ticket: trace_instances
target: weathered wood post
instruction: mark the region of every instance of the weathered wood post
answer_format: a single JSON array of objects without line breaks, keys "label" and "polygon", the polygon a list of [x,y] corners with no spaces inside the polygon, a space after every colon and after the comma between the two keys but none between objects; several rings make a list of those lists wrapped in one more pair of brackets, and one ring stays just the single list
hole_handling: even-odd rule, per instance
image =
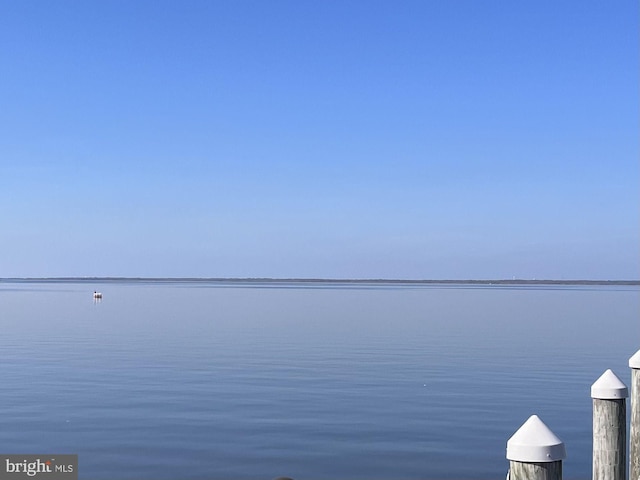
[{"label": "weathered wood post", "polygon": [[562,459],[566,458],[566,452],[564,444],[537,415],[532,415],[507,442],[506,456],[510,463],[508,479],[513,480],[562,480]]},{"label": "weathered wood post", "polygon": [[593,467],[592,476],[593,480],[626,480],[626,399],[628,395],[628,389],[612,370],[608,369],[591,387],[591,396],[593,400]]},{"label": "weathered wood post", "polygon": [[631,414],[630,437],[630,446],[629,450],[630,456],[630,463],[629,472],[630,480],[640,480],[640,350],[629,359],[629,365],[632,370],[631,389]]}]

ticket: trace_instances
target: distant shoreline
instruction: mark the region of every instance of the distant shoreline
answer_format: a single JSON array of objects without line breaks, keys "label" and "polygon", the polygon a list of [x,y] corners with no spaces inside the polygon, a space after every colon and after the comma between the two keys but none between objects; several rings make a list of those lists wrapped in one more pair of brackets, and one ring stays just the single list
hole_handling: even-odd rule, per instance
[{"label": "distant shoreline", "polygon": [[213,277],[209,278],[203,277],[12,277],[7,278],[0,278],[0,283],[25,282],[62,282],[77,283],[140,282],[165,283],[170,282],[181,283],[249,283],[258,284],[262,283],[279,284],[291,283],[324,284],[367,284],[448,285],[599,285],[631,285],[636,286],[640,285],[640,280],[572,280],[534,279],[499,279],[495,280],[461,279],[452,280],[422,279],[333,279],[311,278],[231,278]]}]

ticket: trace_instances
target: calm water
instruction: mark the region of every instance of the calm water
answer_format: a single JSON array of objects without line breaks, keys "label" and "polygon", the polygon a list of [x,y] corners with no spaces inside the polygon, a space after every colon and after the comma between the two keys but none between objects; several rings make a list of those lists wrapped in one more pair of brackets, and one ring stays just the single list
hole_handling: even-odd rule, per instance
[{"label": "calm water", "polygon": [[[272,479],[283,474],[298,479],[503,479],[509,465],[505,458],[506,441],[532,413],[538,414],[566,444],[565,478],[591,478],[591,384],[609,367],[629,384],[628,358],[640,348],[640,290],[636,287],[512,287],[428,286],[252,285],[201,283],[0,283],[0,372],[2,379],[0,442],[1,453],[79,453],[81,479]],[[92,290],[103,291],[104,301],[93,303]]]}]

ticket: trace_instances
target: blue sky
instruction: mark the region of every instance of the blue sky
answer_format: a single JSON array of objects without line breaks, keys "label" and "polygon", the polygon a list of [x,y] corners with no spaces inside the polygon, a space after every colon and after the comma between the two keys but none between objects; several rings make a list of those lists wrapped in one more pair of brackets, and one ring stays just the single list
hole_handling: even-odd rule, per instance
[{"label": "blue sky", "polygon": [[638,7],[635,1],[418,1],[11,1],[0,2],[0,276],[162,276],[380,278],[551,278],[636,279],[640,277],[640,176],[638,130]]}]

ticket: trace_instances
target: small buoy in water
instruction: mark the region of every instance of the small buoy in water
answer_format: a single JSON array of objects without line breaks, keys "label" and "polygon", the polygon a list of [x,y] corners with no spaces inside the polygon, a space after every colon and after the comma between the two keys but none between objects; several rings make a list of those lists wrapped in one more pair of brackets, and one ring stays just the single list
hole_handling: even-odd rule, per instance
[{"label": "small buoy in water", "polygon": [[101,299],[102,297],[102,293],[94,291],[93,296],[94,299]]}]

